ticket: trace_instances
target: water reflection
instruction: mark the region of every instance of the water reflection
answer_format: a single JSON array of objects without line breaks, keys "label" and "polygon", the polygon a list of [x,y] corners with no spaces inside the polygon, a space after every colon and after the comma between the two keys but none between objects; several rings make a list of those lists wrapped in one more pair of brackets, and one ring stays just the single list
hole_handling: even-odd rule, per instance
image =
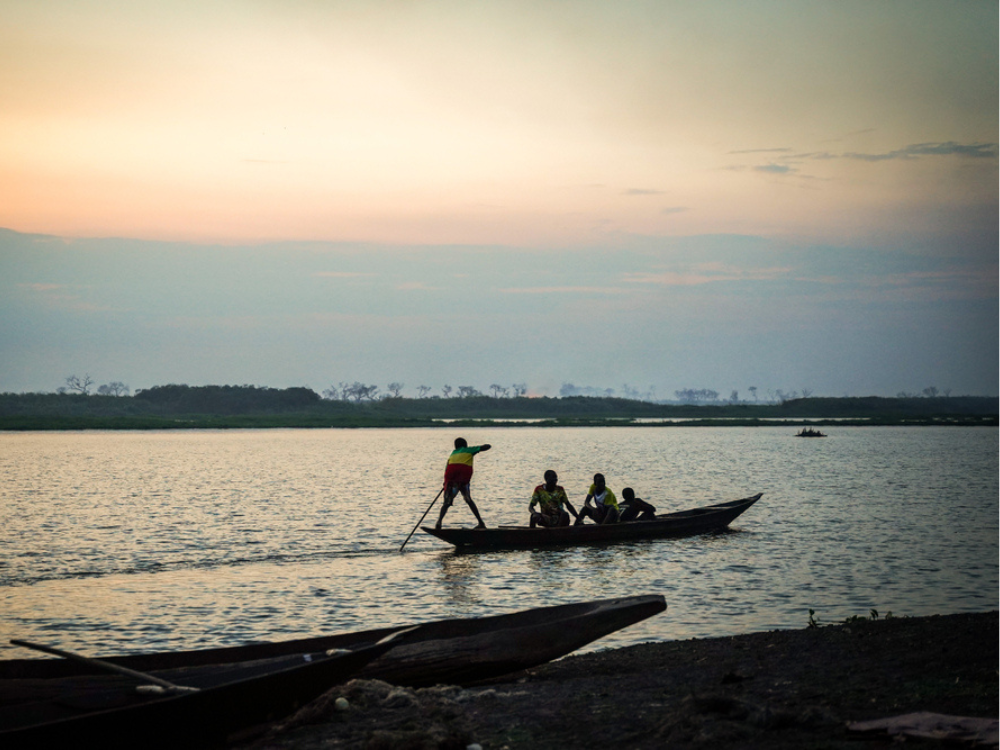
[{"label": "water reflection", "polygon": [[439,579],[449,600],[459,606],[475,605],[481,603],[481,597],[475,593],[475,585],[482,571],[484,560],[483,556],[457,554],[453,552],[444,552],[437,557],[440,562],[440,575]]}]

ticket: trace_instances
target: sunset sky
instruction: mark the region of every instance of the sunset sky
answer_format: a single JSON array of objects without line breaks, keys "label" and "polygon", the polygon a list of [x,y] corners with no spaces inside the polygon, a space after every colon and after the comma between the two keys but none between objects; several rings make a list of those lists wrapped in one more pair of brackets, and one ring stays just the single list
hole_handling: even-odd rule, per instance
[{"label": "sunset sky", "polygon": [[71,373],[141,388],[174,382],[326,387],[344,380],[432,387],[527,383],[533,393],[556,395],[563,383],[620,390],[624,384],[670,399],[677,389],[812,391],[818,395],[894,395],[933,386],[957,395],[998,393],[998,5],[980,0],[781,0],[506,2],[279,0],[0,2],[0,391],[56,390]]}]

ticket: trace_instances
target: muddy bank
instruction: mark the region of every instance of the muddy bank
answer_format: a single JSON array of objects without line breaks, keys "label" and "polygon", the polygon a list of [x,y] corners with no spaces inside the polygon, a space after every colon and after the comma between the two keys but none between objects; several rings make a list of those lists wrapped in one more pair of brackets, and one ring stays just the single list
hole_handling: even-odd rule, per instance
[{"label": "muddy bank", "polygon": [[[570,657],[532,670],[468,688],[445,686],[415,691],[374,681],[355,681],[331,691],[282,723],[243,738],[236,746],[255,749],[370,748],[465,748],[474,742],[486,750],[589,747],[628,748],[698,747],[783,748],[873,748],[891,745],[890,740],[870,740],[862,744],[846,730],[847,723],[923,711],[965,716],[998,717],[998,614],[988,613],[865,621],[815,628],[648,644]],[[923,748],[943,743],[921,739]]]}]

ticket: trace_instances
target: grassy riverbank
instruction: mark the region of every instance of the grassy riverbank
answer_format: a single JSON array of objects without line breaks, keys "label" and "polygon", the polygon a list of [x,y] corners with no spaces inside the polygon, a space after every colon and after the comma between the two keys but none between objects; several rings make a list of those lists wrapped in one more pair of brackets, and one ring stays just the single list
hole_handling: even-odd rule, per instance
[{"label": "grassy riverbank", "polygon": [[368,402],[323,400],[307,389],[279,390],[229,386],[144,391],[134,396],[88,396],[77,394],[0,394],[0,430],[118,430],[419,427],[514,426],[761,426],[816,427],[893,425],[997,426],[1000,409],[996,398],[976,397],[927,398],[815,398],[790,400],[777,404],[729,404],[695,405],[662,404],[612,398],[492,398],[488,397],[407,399],[389,398]]}]

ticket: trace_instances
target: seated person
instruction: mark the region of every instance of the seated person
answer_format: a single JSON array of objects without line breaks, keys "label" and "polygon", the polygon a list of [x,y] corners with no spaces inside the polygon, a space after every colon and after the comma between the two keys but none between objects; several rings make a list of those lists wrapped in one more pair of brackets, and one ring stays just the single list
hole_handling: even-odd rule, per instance
[{"label": "seated person", "polygon": [[[577,524],[583,524],[583,517],[590,517],[596,524],[616,523],[619,513],[617,500],[613,492],[606,485],[604,475],[599,473],[594,475],[594,482],[591,486],[577,520]],[[595,506],[589,505],[593,498]]]},{"label": "seated person", "polygon": [[[548,527],[569,526],[569,515],[562,507],[567,507],[574,517],[579,518],[578,514],[570,503],[563,487],[557,484],[557,473],[550,469],[544,473],[545,483],[537,486],[534,490],[529,506],[531,528],[538,526]],[[540,506],[538,511],[533,510],[536,504]]]},{"label": "seated person", "polygon": [[641,499],[636,497],[633,488],[627,487],[622,490],[623,502],[619,507],[620,515],[620,521],[624,522],[637,520],[642,521],[651,520],[655,519],[656,511],[655,507]]}]

